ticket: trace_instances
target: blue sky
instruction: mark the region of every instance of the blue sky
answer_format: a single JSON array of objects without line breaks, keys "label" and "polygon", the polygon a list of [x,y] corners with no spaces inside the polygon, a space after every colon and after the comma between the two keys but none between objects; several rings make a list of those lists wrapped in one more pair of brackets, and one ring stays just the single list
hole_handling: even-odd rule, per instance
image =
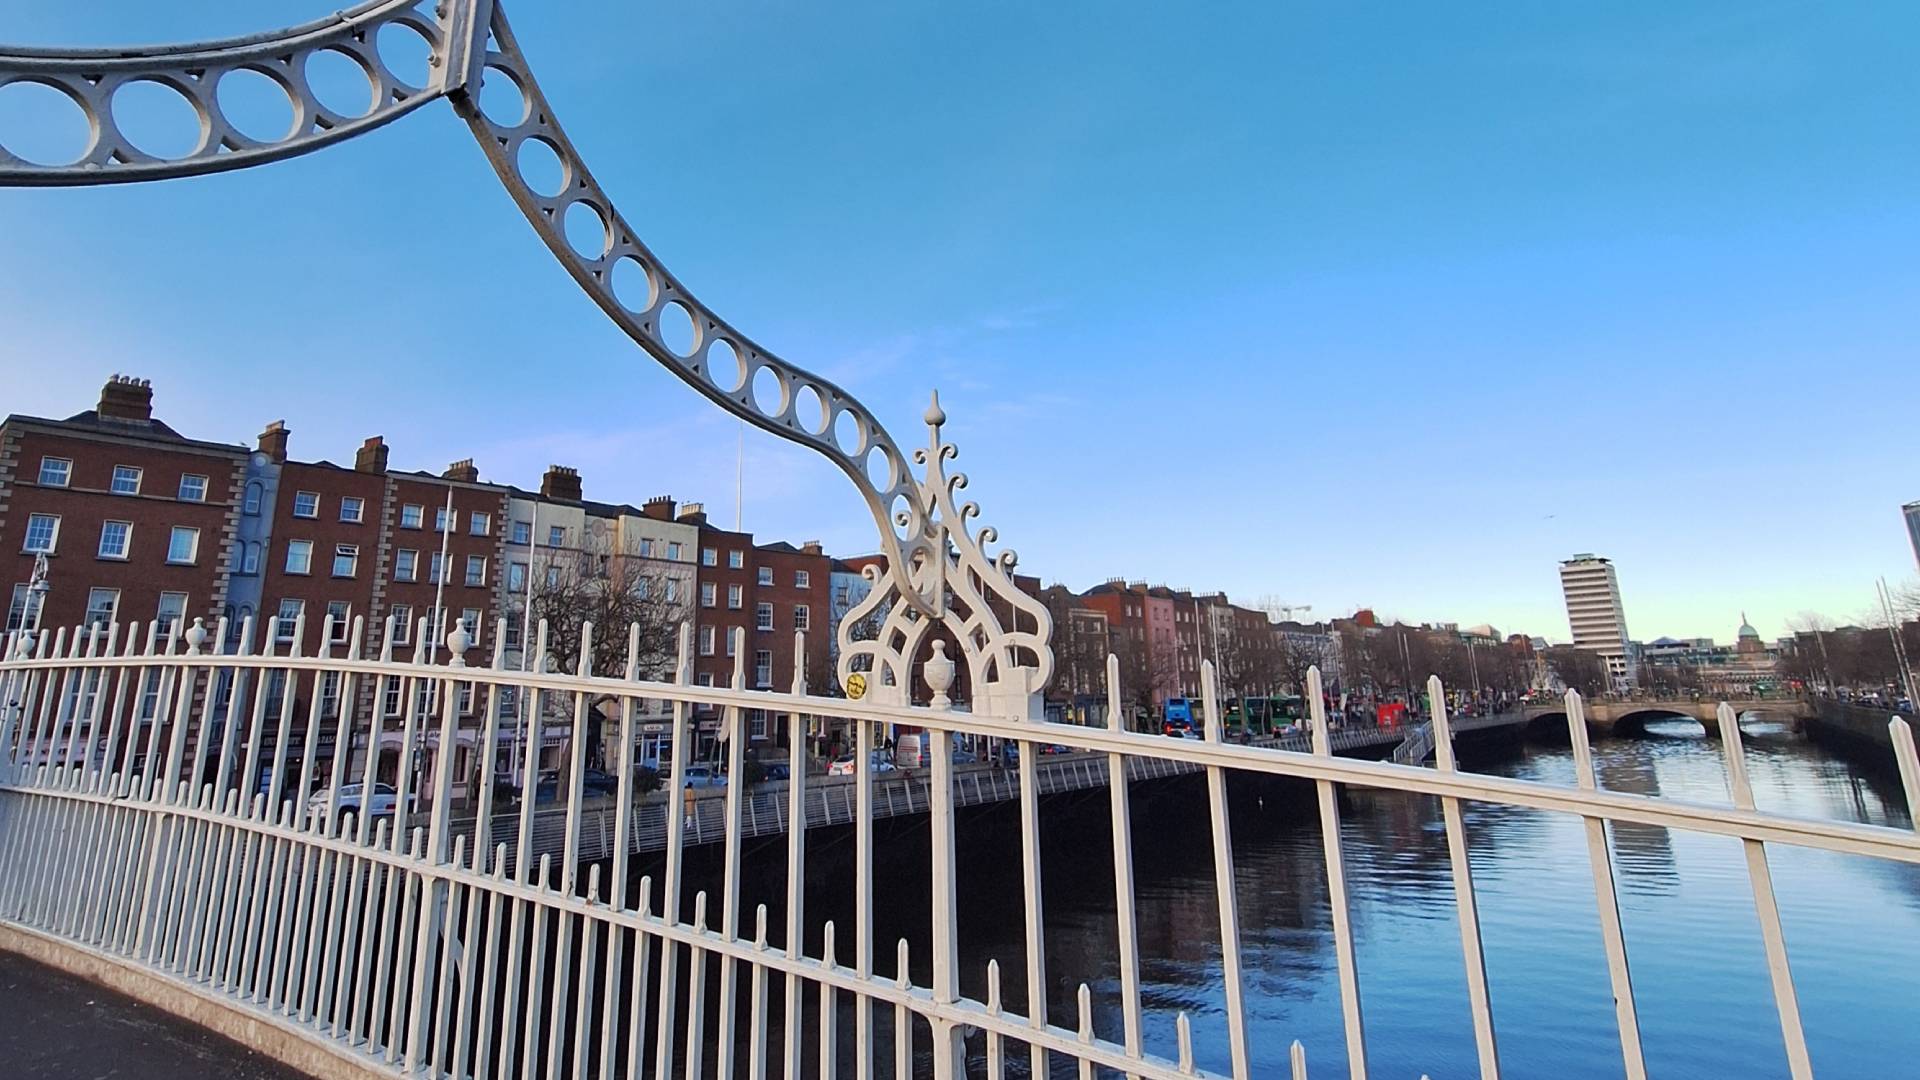
[{"label": "blue sky", "polygon": [[[1847,619],[1869,606],[1875,576],[1913,573],[1898,504],[1920,497],[1913,442],[1920,252],[1920,9],[1910,5],[1646,4],[1430,7],[1270,4],[653,4],[507,5],[555,110],[627,218],[687,284],[759,341],[851,388],[911,447],[929,389],[940,388],[975,496],[1029,571],[1079,587],[1122,575],[1347,613],[1354,607],[1566,637],[1555,563],[1588,550],[1617,561],[1632,633],[1731,637],[1742,609],[1768,637],[1804,608]],[[591,497],[701,499],[731,521],[736,424],[656,367],[580,294],[521,220],[461,122],[438,104],[369,136],[306,158],[218,177],[118,188],[0,192],[0,409],[60,416],[87,406],[110,371],[153,378],[160,415],[194,435],[250,441],[268,419],[286,418],[296,455],[346,460],[365,435],[385,434],[399,466],[433,468],[472,455],[486,478],[532,486],[549,461],[579,466]],[[284,0],[166,5],[13,0],[4,34],[19,44],[112,44],[252,31],[316,16],[322,7]],[[746,525],[767,537],[820,538],[842,554],[871,549],[872,525],[836,470],[756,431],[747,435]],[[51,138],[0,91],[0,138]]]}]

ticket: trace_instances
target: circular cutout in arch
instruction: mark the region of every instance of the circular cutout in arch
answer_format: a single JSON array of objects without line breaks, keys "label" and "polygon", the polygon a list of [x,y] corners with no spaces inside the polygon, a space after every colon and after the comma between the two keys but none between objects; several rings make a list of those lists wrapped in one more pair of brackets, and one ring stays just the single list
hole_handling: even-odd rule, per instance
[{"label": "circular cutout in arch", "polygon": [[874,445],[864,457],[864,466],[866,474],[875,487],[883,492],[890,489],[895,481],[895,463],[892,455],[882,446]]},{"label": "circular cutout in arch", "polygon": [[63,90],[39,82],[20,81],[0,86],[0,146],[15,156],[35,165],[54,167],[73,164],[86,155],[92,141],[91,128],[86,111],[79,102]]},{"label": "circular cutout in arch", "polygon": [[717,388],[729,394],[737,392],[743,387],[746,377],[743,362],[737,350],[731,342],[717,337],[706,349],[706,368],[709,379]]},{"label": "circular cutout in arch", "polygon": [[856,457],[865,445],[865,436],[862,422],[851,409],[841,409],[834,417],[832,428],[833,441],[840,451],[849,457]]},{"label": "circular cutout in arch", "polygon": [[431,85],[433,46],[419,30],[403,22],[393,21],[380,27],[376,35],[376,47],[380,61],[389,74],[411,89],[422,90]]},{"label": "circular cutout in arch", "polygon": [[677,301],[670,301],[661,308],[657,327],[659,339],[673,354],[682,358],[690,358],[693,354],[697,341],[696,329],[691,316],[687,309]]},{"label": "circular cutout in arch", "polygon": [[569,244],[579,255],[591,261],[597,261],[603,258],[611,246],[612,237],[605,219],[600,210],[589,202],[578,200],[568,205],[562,215],[562,227]]},{"label": "circular cutout in arch", "polygon": [[222,74],[215,88],[215,101],[224,120],[239,135],[259,143],[276,143],[294,134],[295,114],[293,102],[286,88],[275,78],[257,69],[241,68]]},{"label": "circular cutout in arch", "polygon": [[370,113],[374,107],[373,80],[365,64],[355,56],[336,49],[323,49],[308,55],[302,67],[309,92],[320,105],[336,115],[350,119],[362,117]]},{"label": "circular cutout in arch", "polygon": [[559,195],[567,183],[567,170],[556,148],[544,138],[528,138],[521,141],[515,154],[516,171],[524,184],[537,195],[549,198]]},{"label": "circular cutout in arch", "polygon": [[525,122],[530,114],[530,102],[520,85],[507,70],[490,65],[482,69],[480,91],[478,100],[481,111],[493,123],[505,129],[517,128]]},{"label": "circular cutout in arch", "polygon": [[198,106],[178,90],[154,80],[140,79],[123,84],[112,93],[111,106],[114,124],[126,143],[139,152],[164,160],[176,160],[190,156],[203,145],[204,125]]},{"label": "circular cutout in arch", "polygon": [[820,391],[812,385],[803,385],[796,394],[794,415],[795,421],[804,431],[817,436],[826,434],[826,405]]},{"label": "circular cutout in arch", "polygon": [[612,292],[617,302],[633,314],[640,314],[651,309],[657,294],[653,276],[642,262],[629,254],[616,261],[609,276]]},{"label": "circular cutout in arch", "polygon": [[785,413],[787,405],[786,381],[772,366],[763,364],[752,373],[752,402],[762,414],[770,418],[777,418]]}]

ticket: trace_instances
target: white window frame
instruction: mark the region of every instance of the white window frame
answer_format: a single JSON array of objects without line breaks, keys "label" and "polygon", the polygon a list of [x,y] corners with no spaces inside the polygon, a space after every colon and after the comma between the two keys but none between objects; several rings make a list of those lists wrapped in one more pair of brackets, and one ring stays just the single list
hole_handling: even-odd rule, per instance
[{"label": "white window frame", "polygon": [[755,651],[755,688],[770,688],[772,684],[773,665],[772,651],[768,649],[760,649]]},{"label": "white window frame", "polygon": [[705,582],[700,584],[700,606],[704,608],[717,608],[717,585],[712,582]]},{"label": "white window frame", "polygon": [[327,616],[334,617],[328,642],[332,644],[345,644],[349,641],[352,618],[352,606],[350,601],[328,601]]},{"label": "white window frame", "polygon": [[[56,553],[62,519],[61,515],[36,513],[29,515],[23,538],[23,553]],[[50,521],[44,544],[35,547],[34,536],[37,524]]]},{"label": "white window frame", "polygon": [[424,518],[424,504],[404,504],[401,509],[400,522],[400,528],[417,530],[423,528]]},{"label": "white window frame", "polygon": [[508,591],[515,594],[524,591],[528,579],[529,567],[526,562],[518,561],[511,561],[509,565],[507,584]]},{"label": "white window frame", "polygon": [[474,646],[479,646],[482,635],[482,622],[484,618],[484,611],[480,608],[463,608],[461,614],[461,619],[471,638]]},{"label": "white window frame", "polygon": [[681,559],[682,551],[682,546],[680,542],[674,541],[669,541],[667,557],[669,560],[678,561]]},{"label": "white window frame", "polygon": [[810,609],[808,604],[795,604],[794,609],[794,629],[800,631],[810,631]]},{"label": "white window frame", "polygon": [[[332,577],[349,579],[357,577],[359,546],[355,544],[336,544],[330,571]],[[343,574],[340,571],[340,561],[344,558],[348,560],[348,572]]]},{"label": "white window frame", "polygon": [[445,561],[441,552],[434,551],[429,553],[429,564],[427,578],[427,584],[439,584],[443,582],[445,571]]},{"label": "white window frame", "polygon": [[740,610],[743,606],[743,587],[737,584],[728,585],[728,601],[727,606],[729,610]]},{"label": "white window frame", "polygon": [[[133,525],[131,521],[107,520],[102,523],[100,538],[96,551],[96,558],[111,561],[127,561],[130,556]],[[107,551],[108,538],[116,525],[125,528],[120,535],[121,541],[118,552]]]},{"label": "white window frame", "polygon": [[408,604],[395,604],[390,607],[388,614],[394,621],[395,629],[393,641],[396,646],[410,644],[413,630],[413,607]]},{"label": "white window frame", "polygon": [[[113,494],[124,495],[139,495],[145,473],[142,467],[123,465],[114,465],[109,491]],[[129,488],[123,489],[122,480],[130,477],[131,484]]]},{"label": "white window frame", "polygon": [[306,519],[317,519],[320,503],[320,492],[305,490],[296,490],[291,506],[291,517]]},{"label": "white window frame", "polygon": [[[89,588],[87,604],[83,625],[91,627],[96,625],[103,626],[111,625],[115,620],[121,593],[118,588]],[[110,600],[105,610],[105,618],[95,619],[95,614],[98,609],[96,599],[104,596]]]},{"label": "white window frame", "polygon": [[469,534],[473,536],[485,536],[490,535],[490,514],[476,511],[469,514]]},{"label": "white window frame", "polygon": [[531,546],[531,522],[515,520],[511,524],[511,533],[510,542],[516,545]]},{"label": "white window frame", "polygon": [[763,632],[772,631],[775,627],[775,611],[773,602],[761,601],[756,604],[756,630]]},{"label": "white window frame", "polygon": [[744,552],[737,549],[733,549],[728,551],[728,569],[744,569]]},{"label": "white window frame", "polygon": [[345,523],[363,523],[365,510],[365,499],[357,496],[342,496],[340,509],[339,520]]},{"label": "white window frame", "polygon": [[638,540],[638,553],[641,557],[650,558],[653,556],[653,542],[651,538],[643,537]]},{"label": "white window frame", "polygon": [[459,512],[456,508],[451,511],[444,505],[435,507],[434,526],[434,532],[458,531]]},{"label": "white window frame", "polygon": [[798,589],[810,589],[810,571],[803,569],[795,569],[794,587]]},{"label": "white window frame", "polygon": [[273,632],[275,641],[281,643],[290,643],[294,641],[299,617],[304,614],[305,600],[293,598],[282,598],[276,610]]},{"label": "white window frame", "polygon": [[699,655],[704,656],[714,656],[716,647],[716,627],[709,624],[700,627],[699,638]]},{"label": "white window frame", "polygon": [[[185,620],[190,602],[189,593],[178,591],[163,591],[159,595],[154,626],[160,639],[165,640],[169,634],[171,626]],[[178,597],[177,610],[170,616],[174,623],[169,623],[169,600],[172,597]]]},{"label": "white window frame", "polygon": [[[38,486],[66,488],[70,486],[72,473],[72,459],[50,456],[42,456],[37,479]],[[49,472],[57,473],[57,478],[49,479]],[[58,468],[53,468],[57,464]]]},{"label": "white window frame", "polygon": [[[199,539],[201,530],[196,527],[175,525],[170,527],[168,548],[166,561],[170,565],[197,565]],[[175,549],[178,542],[184,534],[187,538],[187,551],[184,558],[176,558]]]},{"label": "white window frame", "polygon": [[486,583],[487,561],[486,556],[468,555],[466,559],[464,582],[465,587],[484,587]]},{"label": "white window frame", "polygon": [[[205,503],[209,485],[209,476],[202,474],[182,473],[177,494],[178,501]],[[197,493],[192,489],[197,488]]]},{"label": "white window frame", "polygon": [[[299,576],[310,576],[312,570],[313,542],[309,540],[289,539],[286,558],[283,565],[285,574]],[[295,568],[295,551],[301,552],[302,556],[299,569]]]},{"label": "white window frame", "polygon": [[772,567],[764,566],[757,568],[756,581],[757,586],[764,587],[772,587],[774,583],[774,571]]},{"label": "white window frame", "polygon": [[413,582],[417,580],[419,571],[418,562],[419,553],[417,549],[396,549],[394,577],[395,581]]},{"label": "white window frame", "polygon": [[702,566],[711,567],[717,567],[718,563],[718,554],[717,549],[710,547],[701,548],[700,562]]},{"label": "white window frame", "polygon": [[30,583],[20,583],[13,586],[5,630],[10,632],[24,628],[27,609],[30,603],[31,587]]},{"label": "white window frame", "polygon": [[549,527],[548,546],[552,548],[566,547],[566,530],[564,526],[554,525]]}]

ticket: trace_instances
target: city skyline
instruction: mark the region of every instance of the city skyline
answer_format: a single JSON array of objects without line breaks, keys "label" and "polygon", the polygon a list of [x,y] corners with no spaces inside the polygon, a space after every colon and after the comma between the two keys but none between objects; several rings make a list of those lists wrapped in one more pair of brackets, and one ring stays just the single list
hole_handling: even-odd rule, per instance
[{"label": "city skyline", "polygon": [[[1456,17],[1348,12],[1285,20],[1248,7],[1229,36],[1120,6],[1098,27],[1052,12],[1008,13],[1020,32],[985,34],[962,12],[684,13],[673,49],[650,49],[647,13],[606,4],[521,28],[551,95],[595,169],[629,213],[664,260],[748,333],[849,387],[912,447],[929,389],[940,388],[975,496],[1028,570],[1083,586],[1116,574],[1300,603],[1565,636],[1554,567],[1579,550],[1613,557],[1645,634],[1724,638],[1742,608],[1771,639],[1803,608],[1844,622],[1873,607],[1873,579],[1913,573],[1896,509],[1920,488],[1880,434],[1900,424],[1917,215],[1903,194],[1918,171],[1892,73],[1917,15],[1893,6],[1817,27],[1773,10],[1687,20],[1661,10]],[[0,206],[12,256],[0,269],[9,411],[60,415],[114,369],[154,379],[177,423],[241,443],[283,412],[306,444],[339,456],[378,431],[411,469],[474,456],[488,473],[527,487],[551,461],[573,463],[606,497],[637,502],[667,486],[701,494],[729,522],[737,428],[655,367],[580,297],[499,193],[459,124],[423,114],[330,153],[198,182],[95,191],[19,190]],[[803,452],[749,432],[745,524],[766,535],[819,536],[837,551],[870,549],[873,526],[841,477]],[[310,17],[309,4],[224,2],[184,10],[30,4],[8,31],[27,44],[185,38]],[[925,62],[926,40],[969,41],[968,62]],[[626,122],[647,97],[677,106]],[[389,168],[418,184],[373,185]]]}]

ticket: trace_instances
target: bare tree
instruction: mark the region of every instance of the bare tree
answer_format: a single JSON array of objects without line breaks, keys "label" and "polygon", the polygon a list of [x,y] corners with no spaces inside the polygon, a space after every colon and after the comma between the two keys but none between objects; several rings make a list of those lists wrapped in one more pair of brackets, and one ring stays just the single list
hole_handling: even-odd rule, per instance
[{"label": "bare tree", "polygon": [[1554,646],[1544,650],[1544,658],[1556,676],[1567,686],[1589,697],[1604,693],[1610,685],[1606,662],[1602,657],[1592,651],[1571,646]]}]

